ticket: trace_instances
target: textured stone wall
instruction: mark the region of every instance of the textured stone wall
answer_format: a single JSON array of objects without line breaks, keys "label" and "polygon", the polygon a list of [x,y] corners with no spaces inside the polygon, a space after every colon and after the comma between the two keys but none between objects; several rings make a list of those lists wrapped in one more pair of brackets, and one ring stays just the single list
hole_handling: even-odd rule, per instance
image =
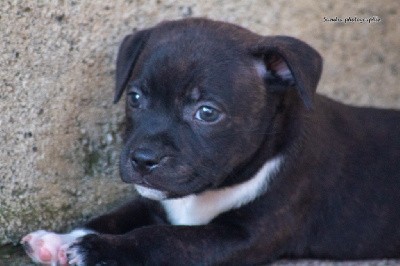
[{"label": "textured stone wall", "polygon": [[[323,1],[226,0],[184,1],[143,0],[91,1],[66,0],[54,1],[0,1],[0,200],[0,244],[16,242],[23,233],[39,228],[63,230],[89,217],[102,212],[133,194],[132,188],[119,180],[117,168],[118,152],[121,142],[120,134],[123,118],[122,104],[112,105],[116,51],[123,36],[133,30],[153,25],[161,20],[195,16],[204,16],[240,24],[262,34],[285,34],[300,38],[317,48],[325,58],[324,71],[320,84],[319,92],[349,103],[400,108],[399,72],[400,68],[400,31],[399,22],[400,2],[395,0],[337,1],[333,0]],[[348,16],[367,19],[373,17],[381,21],[344,22]],[[343,22],[331,21],[342,18]]]}]

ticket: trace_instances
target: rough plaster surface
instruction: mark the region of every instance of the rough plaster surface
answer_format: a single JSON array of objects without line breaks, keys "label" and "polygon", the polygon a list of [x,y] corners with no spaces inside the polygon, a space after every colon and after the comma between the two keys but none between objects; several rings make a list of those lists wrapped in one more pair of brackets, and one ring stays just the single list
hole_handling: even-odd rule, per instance
[{"label": "rough plaster surface", "polygon": [[[290,35],[303,39],[319,50],[325,59],[323,75],[318,91],[345,102],[361,105],[400,108],[399,72],[400,68],[400,31],[399,22],[400,2],[394,0],[372,1],[310,1],[237,0],[175,1],[151,0],[85,1],[62,0],[58,1],[0,1],[0,203],[0,244],[18,241],[22,234],[38,228],[62,230],[103,211],[133,194],[132,187],[120,182],[117,169],[118,153],[121,141],[120,133],[123,119],[123,104],[112,105],[116,51],[122,38],[133,30],[151,26],[162,20],[194,16],[202,16],[237,23],[263,34],[281,34]],[[371,23],[352,22],[348,23],[324,22],[324,18],[346,18],[350,16],[361,18],[379,17],[380,21]]]}]

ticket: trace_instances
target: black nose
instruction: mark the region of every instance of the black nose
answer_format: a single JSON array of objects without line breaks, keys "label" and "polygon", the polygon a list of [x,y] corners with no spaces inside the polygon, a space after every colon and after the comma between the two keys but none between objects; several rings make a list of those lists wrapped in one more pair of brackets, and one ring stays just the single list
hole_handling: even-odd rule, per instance
[{"label": "black nose", "polygon": [[148,172],[155,168],[159,163],[160,159],[159,155],[155,152],[149,149],[136,149],[138,150],[134,150],[131,154],[131,158],[132,164],[135,169],[140,171],[143,172]]}]

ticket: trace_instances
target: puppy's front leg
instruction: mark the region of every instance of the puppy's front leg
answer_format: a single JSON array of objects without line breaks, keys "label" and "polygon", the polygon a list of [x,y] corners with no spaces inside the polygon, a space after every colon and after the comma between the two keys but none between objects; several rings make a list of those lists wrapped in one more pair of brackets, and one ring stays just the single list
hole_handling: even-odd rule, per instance
[{"label": "puppy's front leg", "polygon": [[[209,224],[201,226],[173,226],[167,225],[143,227],[123,235],[104,235],[98,234],[88,235],[82,238],[68,250],[70,264],[83,265],[211,265],[223,263],[245,264],[249,262],[245,252],[249,247],[249,242],[252,238],[247,231],[240,227],[232,225]],[[241,261],[236,260],[240,258]]]},{"label": "puppy's front leg", "polygon": [[69,246],[79,238],[89,234],[96,234],[100,233],[113,234],[123,234],[134,229],[139,227],[163,222],[161,216],[158,215],[159,211],[156,205],[150,201],[142,198],[138,198],[109,213],[91,220],[80,228],[65,234],[60,234],[42,230],[35,231],[23,237],[21,243],[24,247],[27,253],[35,262],[56,265],[68,263],[65,253]]},{"label": "puppy's front leg", "polygon": [[158,203],[138,196],[137,198],[111,212],[95,218],[86,223],[83,227],[99,233],[110,234],[124,234],[136,228],[149,225],[164,223],[163,216],[163,212]]}]

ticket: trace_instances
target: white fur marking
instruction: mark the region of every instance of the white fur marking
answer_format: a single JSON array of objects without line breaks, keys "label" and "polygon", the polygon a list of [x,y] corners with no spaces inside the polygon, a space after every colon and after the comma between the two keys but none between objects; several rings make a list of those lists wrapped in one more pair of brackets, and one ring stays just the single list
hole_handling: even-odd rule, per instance
[{"label": "white fur marking", "polygon": [[71,258],[71,259],[68,263],[71,265],[78,265],[76,266],[84,265],[83,258],[82,260],[82,255],[77,252],[77,248],[70,248],[70,246],[74,244],[77,240],[79,238],[85,236],[89,234],[95,233],[94,231],[83,229],[75,229],[69,233],[62,236],[69,238],[68,240],[61,248],[65,254],[68,254]]},{"label": "white fur marking", "polygon": [[67,248],[67,252],[68,256],[70,259],[68,262],[69,265],[74,265],[78,266],[85,265],[85,263],[84,254],[81,254],[80,250],[79,252],[79,248],[75,247],[70,248],[66,247]]},{"label": "white fur marking", "polygon": [[209,223],[209,222],[220,214],[225,212],[242,206],[249,203],[266,191],[266,190],[271,179],[277,172],[283,160],[281,156],[276,157],[267,161],[253,178],[247,181],[230,187],[206,191],[197,195],[191,195],[177,199],[170,199],[162,201],[162,204],[167,213],[170,222],[175,225],[201,225]]},{"label": "white fur marking", "polygon": [[71,243],[75,241],[79,238],[85,236],[89,234],[94,234],[95,232],[91,230],[83,229],[75,229],[69,233],[60,235],[63,239],[63,243]]},{"label": "white fur marking", "polygon": [[167,197],[165,192],[162,191],[138,185],[135,185],[135,188],[140,195],[147,198],[154,200],[163,200]]}]

